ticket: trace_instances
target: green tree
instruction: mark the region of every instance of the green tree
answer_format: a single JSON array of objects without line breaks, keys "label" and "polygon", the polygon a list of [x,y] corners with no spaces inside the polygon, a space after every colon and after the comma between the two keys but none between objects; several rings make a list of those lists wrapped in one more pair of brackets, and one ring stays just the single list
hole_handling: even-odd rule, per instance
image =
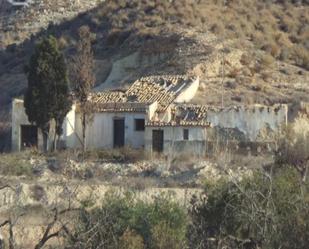
[{"label": "green tree", "polygon": [[[33,55],[31,56],[29,64],[26,68],[26,71],[28,79],[28,87],[24,97],[24,104],[26,113],[30,122],[36,124],[41,129],[43,136],[43,148],[46,152],[48,148],[48,141],[50,125],[51,120],[54,119],[56,124],[56,134],[61,136],[62,131],[61,127],[64,119],[71,106],[71,102],[69,95],[67,69],[63,54],[58,49],[57,41],[52,35],[43,39],[36,47]],[[54,138],[56,141],[56,136]]]},{"label": "green tree", "polygon": [[69,91],[67,74],[65,64],[63,66],[63,70],[65,70],[65,73],[66,77],[56,83],[55,86],[55,95],[57,96],[55,105],[54,106],[53,117],[55,121],[55,126],[54,149],[57,149],[57,135],[59,139],[63,132],[62,125],[67,114],[71,109],[72,103]]}]

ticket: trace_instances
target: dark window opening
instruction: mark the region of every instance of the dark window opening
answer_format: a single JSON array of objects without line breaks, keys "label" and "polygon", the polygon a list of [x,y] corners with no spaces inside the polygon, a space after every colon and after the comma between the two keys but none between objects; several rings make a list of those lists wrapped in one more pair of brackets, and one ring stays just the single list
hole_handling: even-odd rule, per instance
[{"label": "dark window opening", "polygon": [[188,129],[184,129],[183,132],[183,139],[185,140],[189,140],[189,130]]},{"label": "dark window opening", "polygon": [[36,126],[28,125],[21,125],[21,149],[29,148],[33,147],[37,147],[38,143],[38,130]]},{"label": "dark window opening", "polygon": [[135,119],[135,130],[138,131],[144,131],[145,129],[145,119]]}]

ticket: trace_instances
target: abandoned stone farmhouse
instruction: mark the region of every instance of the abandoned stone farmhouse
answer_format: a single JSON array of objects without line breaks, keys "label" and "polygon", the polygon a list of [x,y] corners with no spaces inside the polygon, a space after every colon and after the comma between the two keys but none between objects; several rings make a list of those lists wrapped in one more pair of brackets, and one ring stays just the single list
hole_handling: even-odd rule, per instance
[{"label": "abandoned stone farmhouse", "polygon": [[[272,134],[276,132],[281,126],[286,124],[288,119],[288,105],[265,106],[261,105],[222,107],[207,106],[190,104],[199,87],[199,77],[175,76],[168,76],[155,76],[143,77],[136,81],[126,90],[114,90],[92,93],[89,98],[92,108],[92,114],[86,130],[86,147],[89,149],[114,148],[126,146],[151,152],[161,152],[165,154],[185,152],[200,155],[205,155],[208,142],[217,139],[236,140],[246,142],[253,142],[266,141],[272,139]],[[12,147],[13,151],[19,151],[31,146],[42,147],[42,136],[36,126],[29,123],[24,110],[23,99],[14,99],[12,105]],[[82,132],[80,115],[78,103],[74,103],[63,124],[63,134],[61,138],[61,145],[65,148],[78,148],[82,147],[81,136]],[[49,136],[53,136],[52,128]]]}]

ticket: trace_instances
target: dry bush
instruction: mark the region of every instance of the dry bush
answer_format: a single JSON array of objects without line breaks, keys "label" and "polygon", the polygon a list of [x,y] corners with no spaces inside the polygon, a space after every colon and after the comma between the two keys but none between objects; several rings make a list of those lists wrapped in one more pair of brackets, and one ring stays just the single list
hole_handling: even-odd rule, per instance
[{"label": "dry bush", "polygon": [[261,72],[261,78],[262,78],[264,82],[268,82],[272,77],[272,74],[270,72],[264,71],[265,72]]},{"label": "dry bush", "polygon": [[303,176],[303,179],[305,179],[309,169],[309,122],[308,118],[301,119],[296,120],[293,124],[285,128],[281,134],[278,139],[278,147],[276,157],[276,163],[281,166],[288,165],[294,166]]},{"label": "dry bush", "polygon": [[252,78],[251,77],[247,77],[239,75],[235,78],[235,82],[240,85],[247,85],[251,83],[252,82]]},{"label": "dry bush", "polygon": [[237,85],[235,81],[229,81],[231,80],[227,81],[224,85],[226,88],[235,89],[237,88]]},{"label": "dry bush", "polygon": [[291,49],[289,48],[283,48],[282,47],[281,52],[279,56],[279,59],[283,61],[288,61],[291,57]]},{"label": "dry bush", "polygon": [[284,32],[290,33],[294,31],[295,31],[296,27],[296,25],[295,20],[294,20],[288,16],[286,15],[284,16],[282,16],[280,20],[279,28]]},{"label": "dry bush", "polygon": [[43,187],[40,185],[34,185],[30,187],[31,194],[31,198],[35,200],[36,201],[42,201],[45,197],[46,199],[46,193],[44,187]]},{"label": "dry bush", "polygon": [[276,58],[277,57],[279,56],[281,51],[279,46],[275,43],[274,42],[270,42],[266,44],[261,48],[265,51],[271,55]]},{"label": "dry bush", "polygon": [[12,176],[22,176],[22,175],[30,177],[33,175],[32,172],[32,166],[29,161],[30,155],[31,157],[31,151],[28,151],[24,152],[16,153],[0,154],[0,173],[1,175]]},{"label": "dry bush", "polygon": [[228,74],[228,77],[235,78],[240,74],[240,69],[234,67],[232,68],[231,69]]},{"label": "dry bush", "polygon": [[275,60],[274,59],[271,55],[266,54],[262,54],[259,58],[259,62],[260,66],[264,69],[268,69],[273,67],[274,65]]},{"label": "dry bush", "polygon": [[112,149],[104,149],[92,150],[86,151],[84,155],[86,159],[99,159],[108,161],[112,161],[122,163],[134,162],[139,161],[144,159],[145,157],[143,150],[134,149],[130,147],[122,147],[124,148]]},{"label": "dry bush", "polygon": [[185,238],[181,236],[181,233],[170,228],[169,224],[165,223],[166,222],[162,222],[152,228],[152,238],[153,248],[168,249],[180,249],[185,248]]},{"label": "dry bush", "polygon": [[212,25],[210,29],[213,33],[220,35],[223,33],[224,28],[223,24],[219,23],[216,23]]},{"label": "dry bush", "polygon": [[127,229],[124,233],[119,239],[120,249],[144,249],[145,247],[142,236],[141,236],[134,231],[130,230]]},{"label": "dry bush", "polygon": [[297,65],[304,68],[304,69],[309,70],[309,50],[302,46],[295,46],[293,50],[293,58],[295,61],[296,65]]},{"label": "dry bush", "polygon": [[196,157],[194,155],[186,153],[183,153],[176,156],[172,159],[171,164],[169,170],[173,172],[183,172],[192,170],[196,161]]},{"label": "dry bush", "polygon": [[61,50],[67,48],[69,46],[69,42],[68,40],[69,38],[64,36],[63,34],[59,39],[58,37],[58,45]]},{"label": "dry bush", "polygon": [[240,62],[243,66],[248,66],[252,63],[253,59],[253,56],[247,53],[243,53],[241,57]]}]

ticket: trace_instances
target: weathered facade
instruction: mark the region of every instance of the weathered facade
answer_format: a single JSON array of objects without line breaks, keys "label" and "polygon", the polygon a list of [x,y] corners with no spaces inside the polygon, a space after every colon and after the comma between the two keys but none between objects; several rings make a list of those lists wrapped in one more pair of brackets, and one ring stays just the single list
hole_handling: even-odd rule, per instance
[{"label": "weathered facade", "polygon": [[[126,146],[134,148],[144,148],[145,120],[149,119],[157,105],[156,102],[152,104],[144,103],[146,104],[134,103],[122,103],[119,105],[115,105],[113,109],[105,109],[97,110],[91,119],[87,126],[86,133],[86,148],[112,148]],[[75,131],[75,142],[73,148],[80,147],[82,146],[81,139],[82,135],[82,131],[80,115],[81,114],[77,113],[75,123],[76,124]]]},{"label": "weathered facade", "polygon": [[206,151],[207,132],[207,128],[202,126],[168,126],[170,125],[162,126],[154,126],[150,125],[146,127],[145,138],[145,149],[152,153],[160,153],[162,152],[167,155],[175,155],[185,153],[192,155],[196,155],[200,156],[205,155]]},{"label": "weathered facade", "polygon": [[[86,148],[109,148],[125,146],[129,146],[135,148],[143,148],[145,145],[145,123],[153,118],[157,114],[164,115],[165,112],[174,101],[189,101],[194,95],[197,90],[199,82],[198,78],[190,78],[182,76],[157,76],[142,78],[134,83],[127,91],[114,91],[100,92],[91,94],[89,100],[92,104],[92,115],[90,115],[86,131]],[[14,151],[18,151],[24,148],[34,146],[42,149],[42,137],[39,130],[29,122],[23,106],[23,100],[13,100],[12,125],[12,142]],[[78,104],[74,104],[71,111],[67,115],[64,121],[63,128],[64,132],[60,139],[63,146],[67,148],[78,148],[82,147],[82,132],[81,117]],[[31,130],[29,135],[25,136],[25,126]],[[53,138],[53,124],[50,133],[50,141]]]},{"label": "weathered facade", "polygon": [[[247,106],[219,107],[188,104],[194,96],[199,86],[199,79],[182,76],[154,76],[141,78],[133,83],[127,91],[118,90],[92,93],[89,99],[92,109],[92,115],[90,115],[86,131],[86,147],[91,149],[102,148],[112,148],[126,146],[139,149],[144,148],[150,152],[161,152],[168,155],[183,153],[198,155],[205,155],[208,142],[218,138],[228,140],[251,142],[271,141],[274,133],[288,123],[288,105],[277,105],[271,106],[255,105]],[[42,137],[39,130],[30,124],[24,111],[22,100],[13,100],[12,137],[13,150],[17,151],[30,146],[42,147]],[[61,138],[63,146],[67,148],[82,148],[82,130],[80,108],[78,103],[73,105],[64,122],[63,127],[64,133]],[[53,130],[50,135],[52,138]]]},{"label": "weathered facade", "polygon": [[[12,151],[19,151],[29,147],[36,147],[42,150],[43,146],[43,139],[41,131],[35,125],[30,123],[27,116],[25,112],[24,104],[23,100],[19,99],[14,99],[12,103]],[[75,130],[74,126],[75,122],[75,110],[77,106],[73,105],[71,111],[67,115],[64,121],[63,126],[63,134],[61,138],[60,138],[67,147],[74,147],[75,143]],[[54,136],[54,129],[55,127],[52,121],[49,136],[49,142],[48,147],[51,148],[52,144],[52,139]]]}]

